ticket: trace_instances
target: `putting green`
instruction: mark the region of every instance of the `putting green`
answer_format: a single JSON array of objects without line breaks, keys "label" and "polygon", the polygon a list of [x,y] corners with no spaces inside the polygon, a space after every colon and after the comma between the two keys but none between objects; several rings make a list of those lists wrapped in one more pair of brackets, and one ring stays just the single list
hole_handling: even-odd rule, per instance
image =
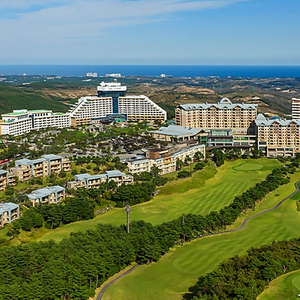
[{"label": "putting green", "polygon": [[297,296],[300,292],[300,270],[297,270],[281,276],[272,281],[271,282],[269,286],[262,294],[258,296],[257,300],[292,300],[297,299]]},{"label": "putting green", "polygon": [[[266,159],[250,160],[251,159],[227,162],[216,171],[213,167],[208,167],[201,171],[195,173],[193,177],[167,183],[166,186],[162,187],[159,195],[149,202],[133,206],[130,215],[130,220],[144,220],[153,224],[159,224],[179,217],[183,214],[191,213],[196,214],[207,214],[212,211],[216,211],[231,203],[235,196],[239,195],[256,183],[261,181],[275,168],[281,165],[277,160]],[[69,235],[70,232],[83,231],[91,228],[100,223],[108,223],[116,225],[125,224],[126,218],[123,208],[115,208],[105,214],[90,220],[72,223],[48,232],[43,237],[37,240],[44,241],[51,239],[58,241]],[[248,171],[246,167],[248,163],[253,167],[255,165],[259,166],[259,170]],[[241,170],[236,171],[235,168],[243,164],[245,171]]]},{"label": "putting green", "polygon": [[[122,278],[107,289],[103,298],[104,300],[113,299],[143,299],[168,300],[181,299],[182,295],[187,291],[189,287],[196,283],[198,277],[214,270],[220,263],[237,254],[242,256],[251,247],[258,247],[264,244],[268,244],[275,240],[286,240],[292,238],[299,237],[300,227],[300,217],[299,213],[296,209],[296,203],[292,200],[287,200],[278,209],[269,212],[254,219],[249,220],[245,227],[240,231],[202,238],[194,241],[181,247],[177,247],[164,256],[160,261],[151,264],[147,266],[141,266],[128,275]],[[285,186],[279,188],[274,192],[270,193],[255,212],[251,211],[245,217],[255,214],[264,209],[272,207],[282,199],[292,193],[294,189],[293,185],[299,178],[299,173],[290,176],[292,182]],[[275,194],[280,194],[280,198],[276,197]]]},{"label": "putting green", "polygon": [[264,168],[264,165],[263,164],[255,163],[251,163],[247,162],[249,163],[243,163],[236,167],[234,169],[238,171],[251,171],[260,170]]}]

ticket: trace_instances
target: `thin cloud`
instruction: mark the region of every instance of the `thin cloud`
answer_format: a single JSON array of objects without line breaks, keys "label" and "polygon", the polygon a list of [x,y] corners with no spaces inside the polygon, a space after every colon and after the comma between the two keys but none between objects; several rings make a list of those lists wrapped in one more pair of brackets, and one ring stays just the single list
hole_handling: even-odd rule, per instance
[{"label": "thin cloud", "polygon": [[[9,55],[17,57],[21,53],[29,57],[41,56],[41,53],[51,53],[52,56],[62,56],[69,51],[73,53],[88,50],[92,47],[102,47],[100,40],[104,35],[109,36],[109,29],[117,27],[135,26],[152,22],[162,22],[170,18],[175,19],[178,12],[211,9],[217,9],[240,2],[250,1],[252,0],[207,0],[203,1],[181,0],[141,0],[137,1],[107,0],[63,0],[59,1],[51,0],[28,0],[12,0],[6,3],[0,2],[0,36],[2,45],[9,45]],[[14,14],[13,18],[4,17],[6,10]]]}]

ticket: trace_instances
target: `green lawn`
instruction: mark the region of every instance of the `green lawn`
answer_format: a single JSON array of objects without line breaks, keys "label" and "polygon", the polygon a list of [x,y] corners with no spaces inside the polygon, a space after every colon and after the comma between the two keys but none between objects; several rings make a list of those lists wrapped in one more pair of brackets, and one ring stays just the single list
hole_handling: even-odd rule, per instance
[{"label": "green lawn", "polygon": [[[170,182],[161,188],[159,195],[149,202],[134,206],[130,214],[130,220],[144,220],[156,224],[171,220],[187,213],[202,214],[206,214],[212,211],[218,210],[232,202],[235,196],[239,195],[250,187],[264,179],[270,171],[281,164],[277,160],[263,159],[257,160],[239,160],[232,162],[227,162],[216,171],[213,167],[208,167],[201,171],[194,173],[193,177]],[[81,231],[92,228],[99,223],[110,223],[115,225],[119,225],[126,222],[126,216],[123,208],[115,208],[105,214],[97,217],[92,220],[78,222],[67,225],[48,232],[38,240],[43,241],[51,239],[58,241],[69,235],[70,232]],[[252,165],[249,168],[248,164]]]},{"label": "green lawn", "polygon": [[277,278],[271,282],[269,287],[256,299],[260,300],[292,300],[297,299],[297,296],[300,292],[300,270],[297,270],[281,276]]},{"label": "green lawn", "polygon": [[[257,247],[264,244],[268,244],[275,240],[285,240],[299,236],[300,228],[300,214],[296,209],[296,205],[295,200],[288,200],[276,210],[267,213],[249,221],[243,230],[236,232],[201,238],[183,246],[179,246],[164,256],[161,260],[156,263],[141,266],[130,274],[121,279],[112,285],[106,292],[103,298],[104,300],[113,299],[143,299],[168,300],[181,299],[182,294],[186,293],[188,288],[196,282],[198,277],[212,271],[222,262],[236,254],[243,255],[251,247]],[[278,189],[267,196],[265,202],[258,207],[256,213],[266,208],[274,206],[281,199],[288,195],[294,190],[293,183],[299,180],[299,173],[291,176],[292,182],[285,186]],[[252,210],[248,215],[253,215]],[[280,197],[274,196],[280,193]]]}]

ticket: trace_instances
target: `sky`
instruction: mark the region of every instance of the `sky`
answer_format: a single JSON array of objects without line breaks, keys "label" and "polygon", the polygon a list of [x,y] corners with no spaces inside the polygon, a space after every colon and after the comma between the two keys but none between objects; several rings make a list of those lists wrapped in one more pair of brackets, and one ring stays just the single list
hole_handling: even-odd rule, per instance
[{"label": "sky", "polygon": [[300,0],[0,0],[0,64],[46,64],[139,65],[300,65]]}]

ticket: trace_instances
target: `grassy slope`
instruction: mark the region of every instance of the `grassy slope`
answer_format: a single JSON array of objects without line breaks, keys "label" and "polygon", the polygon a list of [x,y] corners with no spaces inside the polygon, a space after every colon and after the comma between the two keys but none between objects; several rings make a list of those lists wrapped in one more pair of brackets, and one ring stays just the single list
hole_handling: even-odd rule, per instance
[{"label": "grassy slope", "polygon": [[48,97],[44,97],[34,92],[28,92],[21,90],[17,88],[5,87],[0,87],[0,114],[10,112],[14,109],[51,109],[54,111],[67,111],[68,107],[64,104],[63,104],[56,100],[54,100]]},{"label": "grassy slope", "polygon": [[264,291],[257,299],[260,300],[292,300],[297,299],[297,296],[300,292],[300,270],[297,270],[281,276],[277,278],[271,282],[269,288]]},{"label": "grassy slope", "polygon": [[[193,177],[168,183],[165,187],[161,188],[160,194],[149,202],[134,206],[130,215],[130,220],[144,220],[153,224],[158,224],[178,217],[185,213],[206,214],[212,211],[217,210],[231,203],[235,196],[240,194],[255,183],[263,180],[270,171],[280,163],[276,160],[261,159],[254,161],[239,160],[232,162],[228,162],[223,166],[219,168],[217,173],[214,177],[215,172],[215,168],[209,167],[199,172],[195,173]],[[110,223],[116,225],[125,224],[126,218],[123,208],[116,208],[103,215],[99,216],[92,220],[78,222],[61,227],[47,233],[38,240],[45,241],[51,239],[58,241],[67,236],[73,231],[80,231],[92,228],[99,223]]]},{"label": "grassy slope", "polygon": [[[147,266],[141,266],[129,275],[121,279],[109,288],[104,295],[103,300],[114,299],[143,299],[168,300],[181,299],[182,294],[186,292],[188,288],[196,282],[198,277],[212,271],[222,262],[236,254],[240,255],[244,254],[249,247],[257,247],[261,245],[270,243],[274,240],[284,240],[299,236],[300,228],[300,214],[296,209],[296,205],[295,200],[289,200],[276,210],[249,221],[243,230],[236,232],[203,238],[194,241],[181,247],[177,247],[162,258],[159,262],[151,264]],[[256,213],[268,207],[274,206],[279,200],[292,193],[294,189],[293,183],[299,179],[299,173],[291,176],[292,182],[267,196],[266,200],[262,205],[257,208]],[[274,196],[279,193],[280,197]],[[250,216],[254,212],[249,212]]]}]

